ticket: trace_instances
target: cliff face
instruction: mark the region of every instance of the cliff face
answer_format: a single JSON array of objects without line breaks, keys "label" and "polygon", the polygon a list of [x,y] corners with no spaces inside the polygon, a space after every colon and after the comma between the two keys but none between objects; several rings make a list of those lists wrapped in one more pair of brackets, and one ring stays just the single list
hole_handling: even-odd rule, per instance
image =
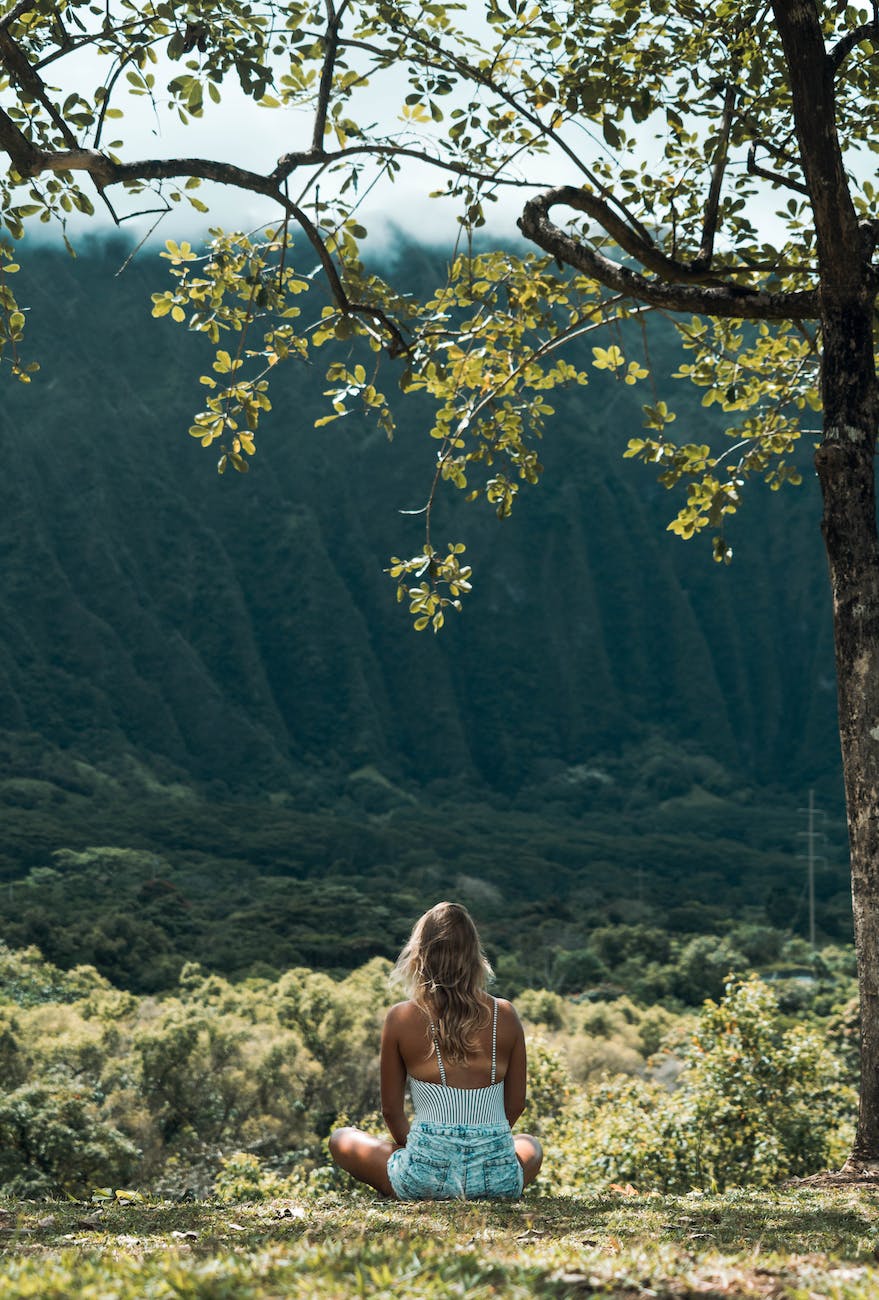
[{"label": "cliff face", "polygon": [[[511,520],[500,526],[487,506],[443,502],[435,528],[438,541],[465,539],[475,571],[474,594],[438,638],[413,633],[383,570],[389,555],[414,552],[420,521],[396,513],[424,502],[435,455],[414,407],[394,443],[352,419],[314,430],[324,381],[318,369],[292,368],[275,382],[273,411],[248,477],[214,474],[215,457],[186,436],[206,355],[198,341],[149,316],[149,292],[162,286],[163,270],[147,258],[113,279],[122,256],[101,249],[76,261],[40,249],[24,262],[19,293],[32,307],[27,347],[44,367],[30,386],[6,385],[1,421],[0,532],[4,577],[0,600],[0,730],[35,734],[105,765],[130,754],[157,770],[246,789],[288,788],[306,769],[331,781],[365,766],[405,783],[478,783],[524,793],[655,737],[714,759],[745,783],[770,782],[793,789],[836,774],[838,766],[830,620],[815,481],[773,496],[754,485],[744,514],[730,528],[736,557],[730,569],[714,566],[705,543],[682,543],[664,530],[674,503],[646,472],[620,459],[626,437],[639,431],[641,394],[598,375],[592,387],[560,396],[546,446],[544,483],[522,493]],[[691,398],[691,419],[704,418]]]}]

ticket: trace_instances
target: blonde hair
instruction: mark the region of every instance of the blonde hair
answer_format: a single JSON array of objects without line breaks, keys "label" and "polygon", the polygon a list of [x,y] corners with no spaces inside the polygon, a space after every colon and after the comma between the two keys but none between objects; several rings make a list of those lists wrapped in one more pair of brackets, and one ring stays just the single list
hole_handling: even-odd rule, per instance
[{"label": "blonde hair", "polygon": [[442,1055],[452,1061],[464,1063],[475,1048],[477,1031],[488,1021],[489,1012],[481,996],[494,973],[483,951],[475,924],[467,909],[459,904],[445,901],[439,903],[419,918],[395,965],[394,976],[406,986],[410,997],[425,1013],[433,1024]]}]

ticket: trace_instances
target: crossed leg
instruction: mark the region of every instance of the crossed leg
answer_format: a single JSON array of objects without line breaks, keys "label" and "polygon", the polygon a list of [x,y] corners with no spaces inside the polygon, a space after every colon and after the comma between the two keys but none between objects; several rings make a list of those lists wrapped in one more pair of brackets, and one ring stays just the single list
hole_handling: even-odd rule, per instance
[{"label": "crossed leg", "polygon": [[387,1170],[388,1159],[397,1146],[392,1140],[373,1137],[353,1127],[347,1127],[333,1131],[329,1140],[329,1149],[335,1163],[358,1180],[374,1188],[385,1196],[394,1197]]},{"label": "crossed leg", "polygon": [[539,1172],[543,1158],[543,1149],[538,1139],[528,1134],[516,1134],[513,1138],[517,1157],[522,1165],[524,1177],[523,1188],[533,1181]]},{"label": "crossed leg", "polygon": [[[329,1149],[335,1163],[358,1180],[374,1188],[385,1196],[394,1197],[387,1170],[389,1156],[399,1147],[392,1141],[371,1136],[353,1127],[334,1130],[329,1140]],[[516,1154],[523,1168],[523,1186],[528,1186],[536,1177],[542,1164],[543,1150],[539,1140],[529,1134],[519,1134],[514,1136]]]}]

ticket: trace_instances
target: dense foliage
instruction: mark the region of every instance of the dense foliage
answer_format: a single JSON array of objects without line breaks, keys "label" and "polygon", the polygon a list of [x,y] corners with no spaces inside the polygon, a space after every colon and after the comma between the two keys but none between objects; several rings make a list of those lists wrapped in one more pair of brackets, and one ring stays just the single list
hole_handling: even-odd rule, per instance
[{"label": "dense foliage", "polygon": [[[230,1200],[345,1184],[344,1176],[326,1166],[324,1138],[341,1117],[381,1128],[378,1107],[377,1047],[381,1018],[396,995],[388,982],[389,963],[378,958],[340,981],[307,969],[292,969],[277,979],[231,983],[189,964],[173,994],[140,998],[113,988],[88,966],[64,974],[33,951],[3,950],[0,956],[0,1182],[8,1194],[84,1196],[101,1187],[208,1191]],[[578,1003],[544,991],[524,992],[519,1002],[531,1040],[530,1098],[523,1124],[542,1134],[550,1153],[540,1187],[544,1196],[624,1182],[676,1190],[775,1181],[791,1173],[811,1172],[839,1154],[854,1100],[847,1066],[831,1045],[844,1043],[842,1005],[852,985],[837,975],[821,998],[813,985],[808,1006],[836,1016],[832,1034],[784,1019],[774,994],[756,980],[728,985],[719,1003],[708,1002],[698,1018],[622,1000]]]},{"label": "dense foliage", "polygon": [[[186,961],[200,961],[209,972],[275,978],[292,963],[346,973],[373,955],[394,958],[417,915],[444,894],[455,893],[476,909],[503,987],[512,993],[531,984],[571,994],[606,987],[650,1001],[663,998],[690,1005],[719,992],[729,969],[814,967],[809,946],[790,931],[803,932],[807,917],[802,870],[791,880],[789,854],[759,850],[719,835],[719,813],[685,837],[675,835],[673,823],[646,815],[626,833],[612,817],[588,828],[567,820],[458,804],[455,827],[448,827],[443,806],[427,814],[417,811],[366,828],[354,814],[269,811],[252,804],[219,809],[211,803],[186,803],[172,818],[160,800],[133,801],[122,818],[115,803],[84,806],[83,821],[40,821],[43,803],[15,822],[22,836],[38,827],[32,866],[23,877],[10,872],[0,892],[0,918],[7,941],[18,947],[36,943],[53,962],[68,968],[87,961],[120,987],[147,993],[172,987]],[[837,872],[819,875],[819,918],[823,932],[844,943],[848,919]],[[45,851],[45,838],[88,843],[99,816],[108,836],[137,844],[139,848],[98,847]],[[790,834],[769,821],[760,832]]]},{"label": "dense foliage", "polygon": [[[172,285],[153,294],[154,311],[207,342],[203,400],[189,433],[218,452],[218,470],[246,472],[277,369],[319,362],[329,382],[327,424],[363,410],[386,432],[396,427],[391,389],[427,398],[438,463],[426,481],[423,544],[417,555],[389,565],[419,629],[439,626],[470,588],[471,567],[430,529],[438,485],[452,485],[508,516],[520,488],[542,474],[539,444],[557,389],[589,383],[593,365],[637,386],[653,369],[647,348],[632,349],[614,327],[658,309],[673,313],[685,352],[678,372],[723,411],[730,441],[718,452],[695,429],[675,438],[675,413],[655,392],[642,394],[627,451],[655,467],[665,485],[689,488],[672,526],[685,537],[708,528],[718,561],[732,556],[723,528],[749,478],[800,482],[795,453],[801,415],[820,408],[819,277],[836,268],[826,241],[827,204],[834,208],[840,248],[868,263],[877,240],[870,220],[856,249],[857,218],[870,218],[875,193],[852,166],[872,89],[853,53],[871,53],[875,27],[865,9],[722,4],[707,24],[698,5],[657,0],[636,10],[625,0],[597,7],[487,2],[464,18],[459,6],[426,6],[403,0],[182,5],[169,1],[140,12],[127,0],[97,8],[67,0],[63,12],[37,1],[13,5],[0,24],[0,55],[10,95],[0,114],[0,143],[10,163],[0,189],[4,263],[14,272],[13,245],[30,223],[93,215],[92,187],[115,220],[138,204],[210,208],[196,191],[213,181],[262,197],[268,221],[251,232],[213,228],[205,251],[177,235],[166,243]],[[392,203],[393,184],[419,163],[455,213],[461,236],[452,266],[416,295],[403,276],[378,274],[361,260],[363,196],[375,188]],[[205,155],[132,157],[132,121],[145,103],[191,127],[192,135],[233,86],[252,115],[292,108],[286,152],[261,164]],[[529,251],[472,246],[500,196],[512,196]],[[16,376],[30,378],[20,350],[25,322],[6,275],[1,341]],[[69,68],[70,23],[102,72],[70,70],[75,89],[62,104],[44,77]],[[826,90],[801,106],[794,33]],[[764,211],[780,189],[792,195],[769,226]],[[798,115],[800,154],[789,145],[790,112]],[[349,354],[353,337],[367,348],[367,364]],[[402,364],[386,379],[378,364],[383,356]],[[740,329],[742,319],[760,322],[754,336]],[[825,163],[815,138],[833,142]]]},{"label": "dense foliage", "polygon": [[720,1003],[707,1002],[684,1053],[686,1064],[672,1091],[634,1079],[614,1081],[595,1091],[568,1100],[545,1127],[547,1145],[560,1153],[552,1186],[570,1193],[590,1188],[603,1179],[672,1191],[751,1184],[767,1186],[837,1164],[846,1156],[852,1135],[856,1094],[820,1030],[799,1024],[784,1030],[778,1020],[776,1000],[766,986],[752,980],[728,988]]}]

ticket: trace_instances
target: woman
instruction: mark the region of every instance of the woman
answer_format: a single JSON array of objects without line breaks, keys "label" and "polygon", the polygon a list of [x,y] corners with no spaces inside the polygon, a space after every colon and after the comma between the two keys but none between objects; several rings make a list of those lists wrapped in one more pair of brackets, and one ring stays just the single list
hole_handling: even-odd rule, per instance
[{"label": "woman", "polygon": [[[401,1199],[516,1198],[537,1175],[542,1161],[541,1143],[529,1135],[512,1135],[511,1128],[524,1110],[526,1095],[526,1055],[523,1029],[512,1004],[485,994],[486,979],[492,976],[473,921],[463,905],[443,901],[419,918],[394,970],[406,985],[411,998],[390,1008],[384,1023],[381,1047],[381,1110],[393,1140],[375,1138],[354,1128],[337,1129],[330,1138],[330,1151],[337,1165],[385,1195]],[[408,1081],[415,1116],[411,1128],[404,1109],[404,1092]]]}]

